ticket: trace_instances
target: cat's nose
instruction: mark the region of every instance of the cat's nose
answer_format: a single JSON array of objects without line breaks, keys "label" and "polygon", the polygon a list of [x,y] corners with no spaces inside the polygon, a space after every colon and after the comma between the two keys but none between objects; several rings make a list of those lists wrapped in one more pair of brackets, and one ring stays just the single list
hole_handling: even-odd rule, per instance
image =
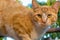
[{"label": "cat's nose", "polygon": [[46,23],[47,20],[44,20],[43,18],[42,23]]},{"label": "cat's nose", "polygon": [[48,20],[44,19],[43,18],[42,23],[46,23],[47,21]]},{"label": "cat's nose", "polygon": [[42,22],[45,23],[46,23],[47,19],[47,17],[45,13],[42,15]]},{"label": "cat's nose", "polygon": [[45,24],[47,22],[43,21],[41,21]]}]

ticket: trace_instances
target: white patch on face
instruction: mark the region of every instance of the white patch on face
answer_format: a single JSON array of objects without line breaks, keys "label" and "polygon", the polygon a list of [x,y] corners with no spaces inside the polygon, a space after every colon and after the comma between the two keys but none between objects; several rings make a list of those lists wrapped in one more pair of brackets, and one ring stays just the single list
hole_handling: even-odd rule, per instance
[{"label": "white patch on face", "polygon": [[51,25],[51,23],[49,19],[48,19],[46,23],[46,25]]},{"label": "white patch on face", "polygon": [[37,23],[40,25],[42,23]]},{"label": "white patch on face", "polygon": [[47,15],[44,13],[43,12],[42,18],[43,22],[46,22],[47,20]]}]

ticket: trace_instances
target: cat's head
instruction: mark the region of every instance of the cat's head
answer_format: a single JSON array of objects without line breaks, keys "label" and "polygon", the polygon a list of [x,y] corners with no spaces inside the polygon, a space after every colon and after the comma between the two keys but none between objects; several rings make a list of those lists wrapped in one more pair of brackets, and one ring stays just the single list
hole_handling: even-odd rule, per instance
[{"label": "cat's head", "polygon": [[35,1],[37,0],[32,0],[32,6],[34,13],[33,18],[34,16],[34,20],[41,25],[50,25],[54,23],[55,21],[56,23],[58,11],[60,4],[60,2],[55,2],[54,5],[50,6],[41,6]]}]

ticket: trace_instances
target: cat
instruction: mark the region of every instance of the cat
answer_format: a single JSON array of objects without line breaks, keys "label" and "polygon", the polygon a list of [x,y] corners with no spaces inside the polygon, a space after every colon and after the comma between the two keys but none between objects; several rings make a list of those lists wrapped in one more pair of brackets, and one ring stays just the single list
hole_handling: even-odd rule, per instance
[{"label": "cat", "polygon": [[[45,34],[47,30],[48,30],[52,23],[53,24],[56,22],[57,18],[58,11],[60,4],[60,2],[53,3],[55,4],[52,6],[41,6],[35,1],[37,0],[32,0],[32,9],[27,9],[27,8],[23,6],[19,3],[13,0],[0,0],[0,8],[1,6],[0,11],[0,35],[6,36],[10,36],[14,38],[16,40],[40,40],[43,35],[44,34]],[[4,5],[4,6],[3,7],[3,5]]]}]

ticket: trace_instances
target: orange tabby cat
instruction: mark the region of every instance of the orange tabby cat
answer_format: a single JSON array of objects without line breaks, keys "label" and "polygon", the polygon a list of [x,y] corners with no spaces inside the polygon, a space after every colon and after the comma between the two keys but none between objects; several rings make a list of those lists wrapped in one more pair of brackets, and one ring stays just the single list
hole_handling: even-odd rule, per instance
[{"label": "orange tabby cat", "polygon": [[54,5],[49,7],[50,6],[39,6],[36,2],[35,0],[32,0],[32,8],[33,10],[32,11],[28,9],[20,4],[12,0],[0,0],[0,35],[3,36],[1,35],[10,36],[12,37],[16,40],[38,40],[42,37],[43,33],[44,35],[45,33],[49,28],[48,26],[49,26],[55,22],[56,22],[57,18],[58,9],[60,4],[60,2],[56,2]]}]

